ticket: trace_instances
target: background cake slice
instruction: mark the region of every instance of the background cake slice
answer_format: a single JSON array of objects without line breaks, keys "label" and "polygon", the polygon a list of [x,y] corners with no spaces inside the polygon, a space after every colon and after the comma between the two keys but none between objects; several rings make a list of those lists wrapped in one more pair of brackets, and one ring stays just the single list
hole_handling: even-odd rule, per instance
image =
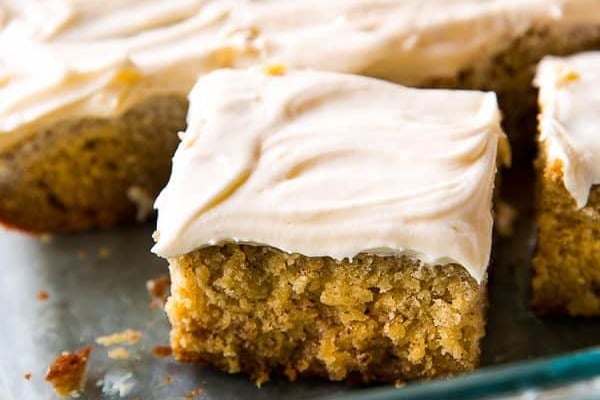
[{"label": "background cake slice", "polygon": [[[513,140],[518,132],[527,141],[534,141],[535,94],[530,85],[535,65],[544,54],[565,54],[600,46],[600,6],[593,0],[495,0],[425,1],[385,0],[370,2],[359,0],[254,1],[152,0],[96,1],[59,0],[34,4],[30,1],[4,2],[6,10],[5,27],[0,34],[0,222],[29,231],[73,231],[140,219],[148,215],[148,205],[166,182],[170,160],[177,143],[176,132],[185,128],[186,96],[198,76],[222,67],[240,68],[278,62],[294,68],[310,68],[372,76],[411,86],[479,89],[496,91],[505,116],[507,131]],[[517,145],[518,154],[528,153]]]},{"label": "background cake slice", "polygon": [[600,53],[592,52],[565,58],[547,57],[541,63],[537,71],[536,84],[539,88],[540,115],[539,120],[539,139],[538,182],[539,188],[537,217],[538,231],[537,251],[533,261],[534,270],[533,287],[533,306],[541,313],[567,313],[573,315],[600,315]]},{"label": "background cake slice", "polygon": [[154,252],[169,259],[173,293],[165,306],[172,325],[171,344],[177,359],[204,362],[229,372],[245,371],[260,383],[277,370],[294,379],[299,375],[317,375],[336,380],[389,381],[446,375],[475,368],[479,358],[479,341],[484,332],[486,298],[485,282],[490,253],[492,229],[491,203],[499,142],[504,140],[494,93],[411,89],[366,77],[313,71],[292,71],[275,76],[254,68],[246,71],[220,70],[200,79],[191,93],[188,127],[176,152],[170,181],[155,203],[159,212]]}]

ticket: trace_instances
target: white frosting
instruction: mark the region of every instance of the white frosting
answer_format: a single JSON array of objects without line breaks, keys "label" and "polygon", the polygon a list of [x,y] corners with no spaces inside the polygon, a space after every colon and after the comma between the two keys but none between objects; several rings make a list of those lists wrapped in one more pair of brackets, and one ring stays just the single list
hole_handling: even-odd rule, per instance
[{"label": "white frosting", "polygon": [[165,257],[175,257],[201,247],[226,242],[262,244],[308,256],[329,256],[339,260],[363,252],[400,255],[409,253],[430,264],[460,263],[480,282],[484,277],[490,254],[492,227],[491,205],[498,141],[503,140],[495,94],[479,92],[412,89],[370,78],[326,72],[297,71],[274,77],[257,69],[245,70],[220,70],[201,78],[191,92],[188,128],[175,155],[170,181],[157,199],[158,225],[154,252]]},{"label": "white frosting", "polygon": [[242,67],[279,61],[293,68],[310,68],[375,76],[405,84],[418,85],[429,80],[453,77],[462,69],[487,60],[534,25],[551,23],[557,25],[600,24],[600,1],[593,0],[235,0],[0,0],[0,7],[11,21],[0,35],[0,144],[9,138],[1,133],[29,132],[60,119],[87,116],[111,116],[120,114],[133,104],[151,96],[167,93],[187,94],[198,76],[220,67]]},{"label": "white frosting", "polygon": [[576,202],[578,208],[582,208],[587,204],[590,188],[600,182],[600,52],[592,52],[565,58],[547,57],[539,65],[535,82],[539,89],[539,102],[541,107],[540,126],[540,140],[544,143],[547,153],[548,162],[560,161],[563,169],[563,181],[566,188]]}]

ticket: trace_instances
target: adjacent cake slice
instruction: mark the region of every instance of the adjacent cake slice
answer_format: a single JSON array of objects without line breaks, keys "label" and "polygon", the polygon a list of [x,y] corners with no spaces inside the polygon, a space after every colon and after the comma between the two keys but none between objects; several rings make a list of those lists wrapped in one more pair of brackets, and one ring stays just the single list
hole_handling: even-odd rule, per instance
[{"label": "adjacent cake slice", "polygon": [[600,6],[597,0],[426,0],[418,1],[396,0],[287,0],[263,1],[241,0],[141,0],[99,1],[63,0],[36,2],[24,1],[0,1],[0,24],[5,23],[0,35],[0,223],[31,231],[74,231],[140,219],[148,215],[155,196],[168,178],[170,160],[178,142],[176,132],[185,129],[186,97],[198,76],[222,67],[242,68],[267,63],[282,63],[294,68],[309,68],[372,76],[411,86],[495,90],[503,109],[509,136],[518,133],[531,142],[534,135],[535,94],[530,85],[535,65],[545,54],[566,54],[600,46]]},{"label": "adjacent cake slice", "polygon": [[263,70],[219,70],[199,79],[191,93],[188,127],[175,154],[171,179],[155,203],[159,213],[154,252],[169,259],[173,290],[166,307],[172,326],[171,343],[176,359],[205,362],[229,372],[245,371],[260,383],[275,370],[294,380],[298,375],[319,375],[335,380],[390,381],[446,375],[475,368],[479,358],[479,342],[484,333],[486,298],[486,270],[490,256],[492,228],[491,204],[499,143],[505,143],[494,93],[411,89],[371,78],[314,71],[286,71],[279,65]]},{"label": "adjacent cake slice", "polygon": [[600,315],[600,53],[592,52],[565,58],[547,57],[539,65],[535,83],[539,88],[540,115],[539,120],[539,158],[538,162],[539,188],[537,217],[538,229],[537,251],[533,261],[534,272],[533,285],[533,306],[541,313],[567,313],[573,315]]}]

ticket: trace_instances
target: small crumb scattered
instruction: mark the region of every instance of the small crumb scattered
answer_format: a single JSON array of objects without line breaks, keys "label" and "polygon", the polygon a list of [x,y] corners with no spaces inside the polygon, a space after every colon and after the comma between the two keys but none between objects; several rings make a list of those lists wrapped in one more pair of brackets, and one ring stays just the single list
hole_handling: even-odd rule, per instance
[{"label": "small crumb scattered", "polygon": [[45,301],[49,299],[49,293],[45,290],[40,290],[37,295],[37,299],[40,301]]},{"label": "small crumb scattered", "polygon": [[576,71],[566,68],[564,68],[559,74],[557,80],[557,85],[560,86],[564,86],[568,84],[576,81],[580,79],[580,75]]},{"label": "small crumb scattered", "polygon": [[170,279],[167,275],[162,275],[155,279],[149,280],[146,283],[146,287],[148,292],[152,299],[150,303],[150,308],[155,309],[162,308],[164,305],[169,295]]},{"label": "small crumb scattered", "polygon": [[117,347],[108,351],[108,357],[112,359],[119,360],[126,360],[130,358],[130,353],[126,348],[122,347]]},{"label": "small crumb scattered", "polygon": [[28,381],[31,380],[32,376],[32,373],[30,372],[28,372],[24,374],[24,379]]},{"label": "small crumb scattered", "polygon": [[201,395],[202,393],[202,389],[198,388],[191,392],[184,394],[184,398],[187,399],[193,399]]},{"label": "small crumb scattered", "polygon": [[46,244],[50,243],[53,239],[53,236],[50,234],[42,234],[38,236],[39,241],[42,243]]},{"label": "small crumb scattered", "polygon": [[162,358],[169,357],[172,353],[172,349],[170,346],[160,345],[159,346],[155,346],[152,350],[152,354],[157,357]]},{"label": "small crumb scattered", "polygon": [[110,249],[108,248],[103,247],[98,250],[98,256],[103,259],[110,257],[111,253],[112,253]]},{"label": "small crumb scattered", "polygon": [[156,389],[159,389],[165,386],[169,385],[174,382],[174,378],[170,375],[166,375],[163,379],[156,387]]},{"label": "small crumb scattered", "polygon": [[136,344],[142,337],[142,333],[139,331],[128,329],[112,334],[99,337],[96,338],[96,343],[97,343],[103,346],[111,346],[117,344],[126,343],[130,345]]},{"label": "small crumb scattered", "polygon": [[265,73],[272,76],[280,76],[285,74],[287,70],[287,66],[283,64],[269,64],[265,66]]},{"label": "small crumb scattered", "polygon": [[84,260],[87,256],[87,252],[83,250],[78,250],[76,254],[77,258],[80,260]]},{"label": "small crumb scattered", "polygon": [[255,380],[255,385],[259,388],[261,387],[263,383],[270,381],[269,374],[263,371],[261,371]]},{"label": "small crumb scattered", "polygon": [[394,384],[394,387],[398,389],[398,388],[402,388],[402,387],[406,386],[406,382],[400,380],[396,380]]},{"label": "small crumb scattered", "polygon": [[497,201],[495,208],[495,228],[500,236],[509,237],[514,233],[514,224],[516,219],[518,215],[518,211],[514,207],[503,201]]},{"label": "small crumb scattered", "polygon": [[77,396],[82,389],[85,382],[87,365],[88,358],[92,350],[91,345],[72,352],[65,351],[54,360],[49,367],[44,379],[49,382],[53,387],[56,393],[60,396]]}]

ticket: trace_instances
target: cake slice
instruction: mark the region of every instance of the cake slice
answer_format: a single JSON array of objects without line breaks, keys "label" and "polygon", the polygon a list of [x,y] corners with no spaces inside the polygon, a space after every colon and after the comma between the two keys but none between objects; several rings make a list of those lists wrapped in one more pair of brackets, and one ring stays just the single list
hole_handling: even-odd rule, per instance
[{"label": "cake slice", "polygon": [[600,46],[600,4],[595,0],[463,0],[457,1],[435,0],[412,1],[400,0],[301,0],[254,1],[154,0],[90,1],[60,0],[33,4],[29,1],[2,1],[0,8],[6,8],[5,28],[0,34],[0,221],[7,225],[36,232],[53,231],[75,231],[141,219],[149,215],[149,206],[168,177],[170,160],[178,141],[176,132],[185,128],[186,96],[198,76],[222,67],[244,68],[248,66],[278,63],[294,68],[310,68],[372,76],[411,86],[495,90],[504,109],[506,129],[513,140],[518,132],[527,141],[534,137],[535,94],[530,85],[535,65],[546,54],[565,54]]},{"label": "cake slice", "polygon": [[539,65],[535,83],[539,88],[540,115],[539,120],[539,157],[537,165],[539,193],[537,201],[537,218],[538,232],[537,249],[533,262],[534,271],[533,286],[533,305],[539,313],[564,313],[572,315],[600,315],[600,72],[600,53],[592,52],[565,58],[547,57]]},{"label": "cake slice", "polygon": [[479,342],[484,333],[486,298],[486,270],[490,256],[492,228],[491,203],[499,142],[505,143],[494,93],[411,89],[371,78],[307,70],[285,72],[278,67],[265,70],[219,70],[200,79],[191,92],[188,127],[175,154],[171,179],[156,201],[158,224],[153,252],[169,260],[173,292],[165,307],[172,325],[171,344],[176,359],[203,362],[229,372],[247,372],[260,383],[273,371],[283,372],[291,381],[300,375],[318,375],[335,380],[390,381],[439,376],[474,369],[479,359]]}]

